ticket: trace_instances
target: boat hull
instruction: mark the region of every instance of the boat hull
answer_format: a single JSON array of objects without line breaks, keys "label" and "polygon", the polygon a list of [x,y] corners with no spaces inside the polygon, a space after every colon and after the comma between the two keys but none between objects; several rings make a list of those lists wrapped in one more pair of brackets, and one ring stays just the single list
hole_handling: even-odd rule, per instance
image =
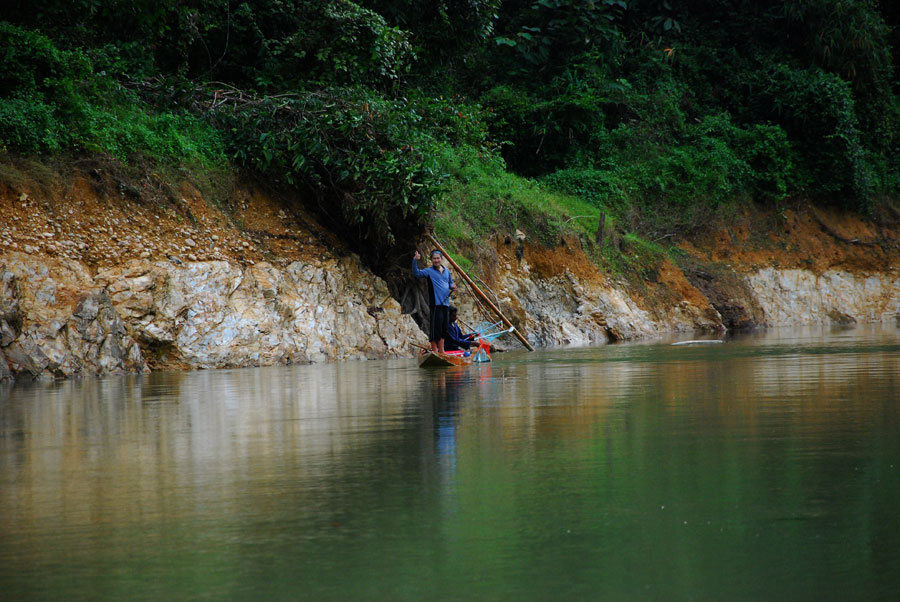
[{"label": "boat hull", "polygon": [[430,367],[438,367],[461,366],[472,364],[473,360],[472,356],[467,357],[459,355],[455,355],[443,353],[427,351],[422,353],[418,358],[418,365],[423,368]]}]

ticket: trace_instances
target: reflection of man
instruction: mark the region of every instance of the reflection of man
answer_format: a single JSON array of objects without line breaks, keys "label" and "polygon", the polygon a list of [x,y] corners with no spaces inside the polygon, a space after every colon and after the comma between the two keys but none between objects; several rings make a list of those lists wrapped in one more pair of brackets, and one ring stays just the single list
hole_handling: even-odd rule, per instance
[{"label": "reflection of man", "polygon": [[435,381],[432,390],[434,395],[432,404],[434,436],[434,449],[439,461],[439,468],[445,480],[450,481],[456,471],[457,453],[457,440],[459,433],[457,429],[464,389],[469,381],[464,371],[442,371],[438,373],[439,380]]},{"label": "reflection of man", "polygon": [[469,349],[474,343],[475,333],[464,335],[456,321],[458,312],[456,307],[450,306],[449,311],[449,324],[447,330],[445,342],[445,350],[450,351]]}]

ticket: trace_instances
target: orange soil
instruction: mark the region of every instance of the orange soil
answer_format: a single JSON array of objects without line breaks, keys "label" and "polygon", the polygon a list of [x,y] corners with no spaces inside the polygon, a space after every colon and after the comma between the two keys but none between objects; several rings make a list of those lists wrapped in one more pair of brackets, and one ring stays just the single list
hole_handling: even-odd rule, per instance
[{"label": "orange soil", "polygon": [[146,200],[149,195],[109,194],[109,182],[99,182],[88,174],[77,173],[62,183],[56,183],[49,192],[46,186],[0,184],[0,252],[11,250],[80,261],[92,270],[139,258],[182,261],[224,260],[248,264],[260,261],[287,262],[321,255],[335,245],[309,215],[299,209],[287,213],[282,201],[247,184],[239,184],[232,192],[226,208],[218,208],[208,203],[195,187],[183,184],[173,200],[156,201]]},{"label": "orange soil", "polygon": [[889,269],[900,257],[900,247],[897,227],[880,226],[854,213],[806,205],[790,210],[786,210],[779,216],[760,212],[751,217],[747,212],[729,228],[722,227],[709,236],[681,242],[679,246],[698,259],[728,264],[738,271],[753,271],[765,267],[808,269],[818,274],[830,269],[843,269],[856,273],[880,272]]},{"label": "orange soil", "polygon": [[658,281],[661,288],[671,292],[677,299],[684,300],[697,307],[702,308],[708,305],[709,302],[703,294],[689,282],[682,271],[669,260],[667,258],[663,263],[658,274]]},{"label": "orange soil", "polygon": [[[136,185],[125,183],[107,171],[88,167],[56,180],[51,187],[23,177],[24,184],[0,184],[0,253],[9,250],[81,261],[92,271],[138,258],[179,261],[223,260],[246,264],[264,261],[279,263],[324,256],[342,245],[295,202],[287,210],[284,195],[272,195],[247,182],[235,185],[223,208],[209,203],[194,186],[184,183],[176,193],[160,194],[161,185],[155,174],[146,176]],[[805,205],[776,214],[757,207],[708,234],[679,242],[680,247],[699,261],[728,264],[741,273],[765,267],[806,268],[818,273],[835,267],[858,273],[885,271],[900,261],[899,228],[880,226],[855,214]],[[522,249],[533,272],[549,278],[569,271],[584,283],[599,283],[604,277],[585,254],[577,240],[565,240],[553,249],[523,241]],[[631,294],[669,302],[684,299],[699,307],[705,305],[705,297],[692,286],[676,266],[666,259],[644,291]],[[518,241],[497,239],[493,245],[496,256],[489,261],[516,268]],[[648,298],[641,305],[653,302]]]},{"label": "orange soil", "polygon": [[[524,255],[532,271],[543,277],[549,278],[563,274],[567,270],[584,283],[596,283],[602,280],[602,275],[584,252],[579,241],[567,239],[557,247],[551,248],[524,242]],[[495,246],[501,265],[507,264],[514,269],[518,262],[516,257],[517,241],[506,244],[500,239]]]}]

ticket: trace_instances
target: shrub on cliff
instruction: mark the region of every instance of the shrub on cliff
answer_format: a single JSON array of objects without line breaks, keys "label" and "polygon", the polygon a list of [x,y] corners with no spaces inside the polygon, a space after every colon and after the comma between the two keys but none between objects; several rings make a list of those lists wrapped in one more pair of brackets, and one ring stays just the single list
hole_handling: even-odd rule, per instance
[{"label": "shrub on cliff", "polygon": [[110,154],[125,161],[135,152],[163,160],[217,162],[224,158],[221,138],[215,129],[201,119],[177,108],[158,109],[145,103],[132,91],[94,65],[115,63],[115,50],[88,52],[80,49],[65,50],[43,34],[0,22],[0,147],[17,153],[37,154],[67,151]]},{"label": "shrub on cliff", "polygon": [[663,126],[658,122],[666,117],[655,116],[654,121],[636,121],[598,135],[597,162],[583,166],[558,170],[542,179],[550,189],[580,197],[640,231],[689,230],[702,224],[719,209],[746,198],[776,201],[783,199],[796,179],[792,150],[784,131],[774,125],[760,125],[744,128],[734,125],[726,114],[707,117],[697,124],[669,118],[670,124]]},{"label": "shrub on cliff", "polygon": [[424,97],[390,99],[361,88],[333,88],[273,97],[253,97],[237,91],[223,92],[218,102],[211,104],[213,118],[225,133],[233,159],[275,181],[300,188],[334,228],[346,235],[360,250],[377,258],[389,251],[399,239],[406,244],[423,230],[446,177],[438,161],[443,145],[482,144],[485,130],[478,107],[459,100],[455,101]]}]

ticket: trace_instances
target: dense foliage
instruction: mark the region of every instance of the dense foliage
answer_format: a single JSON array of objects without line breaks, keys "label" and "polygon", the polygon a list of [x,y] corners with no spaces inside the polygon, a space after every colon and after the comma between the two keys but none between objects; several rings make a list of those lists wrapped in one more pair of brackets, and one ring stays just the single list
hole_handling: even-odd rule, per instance
[{"label": "dense foliage", "polygon": [[[749,201],[780,203],[793,195],[864,210],[895,200],[900,186],[900,104],[893,58],[897,51],[899,10],[887,0],[454,0],[262,0],[239,2],[228,0],[14,0],[4,11],[0,34],[0,147],[18,154],[107,153],[128,162],[135,154],[166,162],[234,163],[299,190],[335,227],[378,256],[422,229],[438,203],[461,221],[502,219],[504,202],[471,189],[471,168],[509,182],[509,172],[532,179],[512,189],[556,191],[578,197],[596,212],[607,212],[629,230],[644,232],[691,228],[722,206]],[[486,209],[456,214],[449,204],[464,205],[468,190]]]}]

